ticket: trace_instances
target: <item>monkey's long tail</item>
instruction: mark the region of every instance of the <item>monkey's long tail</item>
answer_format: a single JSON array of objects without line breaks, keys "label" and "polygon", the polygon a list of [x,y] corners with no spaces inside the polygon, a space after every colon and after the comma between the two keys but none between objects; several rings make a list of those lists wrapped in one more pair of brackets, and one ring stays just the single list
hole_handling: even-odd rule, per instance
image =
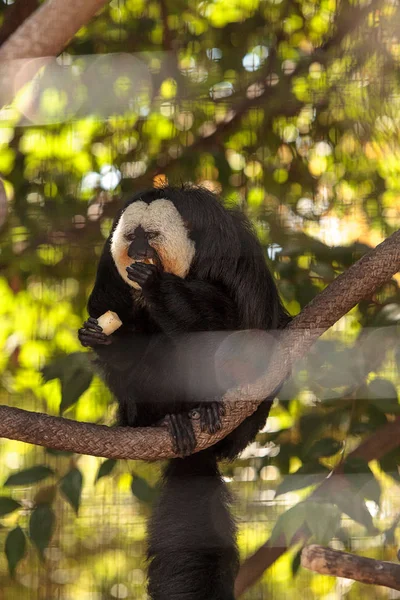
[{"label": "monkey's long tail", "polygon": [[175,459],[170,461],[164,473],[162,491],[149,524],[149,593],[152,600],[234,600],[233,586],[238,567],[238,557],[235,539],[236,529],[228,508],[230,503],[229,493],[220,475],[215,457],[211,451],[207,450],[183,459]]}]

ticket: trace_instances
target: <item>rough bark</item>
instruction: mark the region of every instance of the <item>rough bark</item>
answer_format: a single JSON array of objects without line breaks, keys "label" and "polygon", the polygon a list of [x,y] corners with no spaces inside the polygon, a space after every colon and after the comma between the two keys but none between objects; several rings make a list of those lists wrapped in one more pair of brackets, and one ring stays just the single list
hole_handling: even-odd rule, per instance
[{"label": "rough bark", "polygon": [[301,565],[306,568],[320,574],[323,574],[346,578],[364,583],[385,586],[392,589],[400,590],[400,566],[394,563],[357,556],[352,554],[316,545],[311,545],[303,549],[301,556]]}]

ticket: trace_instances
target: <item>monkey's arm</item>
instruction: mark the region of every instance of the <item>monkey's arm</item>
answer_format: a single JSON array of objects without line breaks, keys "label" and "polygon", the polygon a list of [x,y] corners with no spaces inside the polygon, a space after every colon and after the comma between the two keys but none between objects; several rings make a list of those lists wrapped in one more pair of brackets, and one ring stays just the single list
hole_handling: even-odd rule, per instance
[{"label": "monkey's arm", "polygon": [[237,328],[238,316],[236,307],[232,299],[220,288],[207,281],[184,279],[170,273],[160,273],[154,265],[136,263],[127,269],[128,277],[140,284],[149,311],[152,317],[167,335],[198,331],[215,331]]},{"label": "monkey's arm", "polygon": [[234,328],[237,320],[237,312],[234,303],[220,289],[209,283],[202,281],[186,281],[173,275],[165,274],[161,279],[159,286],[148,294],[149,306],[152,317],[156,320],[165,333],[176,333],[200,331],[215,331]]}]

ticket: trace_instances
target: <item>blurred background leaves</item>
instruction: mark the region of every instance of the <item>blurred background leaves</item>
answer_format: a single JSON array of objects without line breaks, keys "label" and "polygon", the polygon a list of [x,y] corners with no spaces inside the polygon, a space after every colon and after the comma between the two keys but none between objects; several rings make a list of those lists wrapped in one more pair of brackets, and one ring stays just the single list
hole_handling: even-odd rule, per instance
[{"label": "blurred background leaves", "polygon": [[[192,181],[222,194],[227,203],[240,206],[252,219],[288,310],[294,315],[340,273],[400,226],[400,59],[398,3],[393,1],[189,0],[112,0],[71,42],[65,51],[48,65],[0,111],[0,403],[92,422],[114,423],[114,404],[75,335],[86,316],[85,307],[94,279],[96,264],[116,211],[128,195],[148,185]],[[264,431],[237,461],[223,468],[235,494],[242,556],[250,555],[272,535],[290,540],[299,527],[307,526],[315,542],[328,543],[377,558],[394,560],[399,542],[399,447],[370,463],[346,457],[357,446],[399,416],[399,279],[398,275],[338,322],[297,367],[279,395]],[[79,599],[145,598],[144,549],[145,518],[157,493],[158,468],[151,464],[109,461],[37,448],[4,439],[0,447],[3,490],[0,500],[1,525],[0,598]],[[248,599],[271,598],[392,598],[386,590],[309,574],[299,568],[299,539],[245,595]],[[40,1],[0,1],[0,44],[12,31]],[[339,465],[349,485],[319,502],[308,495]]]}]

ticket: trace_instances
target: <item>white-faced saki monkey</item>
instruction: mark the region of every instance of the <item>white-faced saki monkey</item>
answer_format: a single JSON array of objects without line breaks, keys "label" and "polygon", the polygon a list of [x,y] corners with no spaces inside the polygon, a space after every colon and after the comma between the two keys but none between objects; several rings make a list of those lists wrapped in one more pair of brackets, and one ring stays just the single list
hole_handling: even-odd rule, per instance
[{"label": "white-faced saki monkey", "polygon": [[[191,416],[197,416],[202,431],[213,433],[220,428],[224,409],[222,398],[224,392],[215,375],[205,378],[201,361],[207,364],[206,352],[198,350],[199,376],[196,381],[197,358],[192,339],[217,332],[282,329],[290,319],[280,301],[275,283],[266,265],[264,252],[245,216],[239,211],[225,208],[213,193],[199,187],[183,186],[150,189],[131,198],[117,216],[99,262],[95,284],[88,302],[89,318],[78,332],[81,343],[94,349],[101,374],[118,401],[120,426],[145,427],[162,423],[168,427],[178,458],[171,460],[164,471],[162,488],[149,525],[149,595],[154,600],[234,600],[234,581],[238,567],[235,526],[229,511],[229,495],[216,464],[219,459],[234,459],[253,439],[265,423],[273,398],[266,398],[256,412],[225,438],[208,449],[191,455],[196,443]],[[123,325],[110,336],[106,335],[96,320],[108,310],[116,312]],[[175,360],[177,353],[183,356],[179,343],[191,334],[191,360]],[[189,363],[191,371],[189,375],[179,373]],[[192,381],[199,382],[198,392]]]}]

